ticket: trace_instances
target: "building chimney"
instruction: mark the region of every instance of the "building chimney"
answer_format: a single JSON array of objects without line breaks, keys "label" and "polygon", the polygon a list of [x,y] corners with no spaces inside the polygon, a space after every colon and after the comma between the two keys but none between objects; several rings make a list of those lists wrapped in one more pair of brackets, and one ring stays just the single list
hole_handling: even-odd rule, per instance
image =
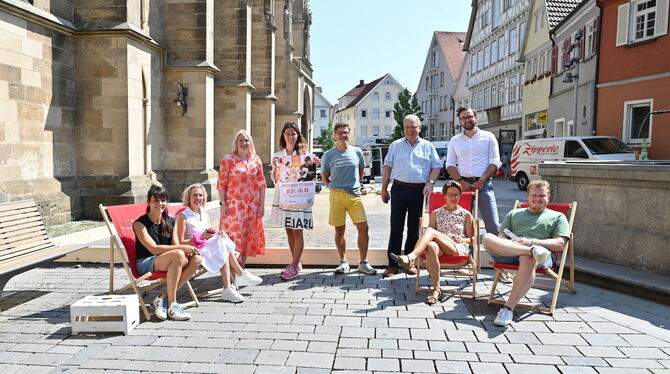
[{"label": "building chimney", "polygon": [[361,79],[359,83],[359,86],[364,86],[365,85],[364,80]]},{"label": "building chimney", "polygon": [[322,87],[318,86],[316,87],[315,87],[318,92],[322,93],[323,91],[322,92]]}]

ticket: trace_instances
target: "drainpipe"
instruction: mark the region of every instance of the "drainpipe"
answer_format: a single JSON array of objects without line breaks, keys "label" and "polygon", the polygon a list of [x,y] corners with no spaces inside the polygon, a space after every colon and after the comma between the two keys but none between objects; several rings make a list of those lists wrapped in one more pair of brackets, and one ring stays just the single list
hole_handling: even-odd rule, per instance
[{"label": "drainpipe", "polygon": [[595,58],[597,59],[595,71],[595,80],[593,94],[592,105],[593,111],[592,116],[592,120],[593,128],[592,135],[596,136],[597,132],[596,130],[597,122],[598,93],[597,83],[600,81],[599,74],[600,50],[602,34],[601,30],[603,9],[602,8],[602,3],[596,0],[595,5],[598,9],[598,29],[598,38],[596,42],[596,53]]}]

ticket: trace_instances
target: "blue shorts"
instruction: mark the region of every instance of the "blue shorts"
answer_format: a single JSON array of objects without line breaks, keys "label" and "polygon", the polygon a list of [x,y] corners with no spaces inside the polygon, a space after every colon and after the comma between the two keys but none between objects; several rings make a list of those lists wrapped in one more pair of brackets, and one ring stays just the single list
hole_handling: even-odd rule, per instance
[{"label": "blue shorts", "polygon": [[154,272],[154,262],[157,256],[149,256],[151,257],[141,258],[136,260],[136,269],[139,275],[142,275],[150,272]]},{"label": "blue shorts", "polygon": [[[501,256],[490,254],[491,257],[495,263],[514,265],[519,265],[519,256]],[[538,264],[537,269],[544,267],[551,268],[553,267],[553,252],[551,257],[550,255],[549,258],[544,264]]]}]

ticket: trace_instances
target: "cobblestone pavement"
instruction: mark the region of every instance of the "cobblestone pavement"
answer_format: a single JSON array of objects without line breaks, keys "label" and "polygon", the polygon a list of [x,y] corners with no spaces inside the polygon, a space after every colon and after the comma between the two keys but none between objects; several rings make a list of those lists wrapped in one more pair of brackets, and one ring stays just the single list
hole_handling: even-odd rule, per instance
[{"label": "cobblestone pavement", "polygon": [[[32,270],[11,279],[0,297],[0,369],[1,373],[118,372],[254,373],[402,372],[507,373],[670,373],[670,307],[578,283],[578,294],[560,294],[558,309],[554,316],[517,309],[514,323],[506,329],[494,326],[492,322],[498,309],[486,303],[492,272],[485,269],[477,286],[479,297],[474,299],[451,296],[433,306],[423,304],[424,295],[414,293],[414,278],[401,273],[390,279],[353,273],[335,276],[330,268],[305,268],[301,277],[287,282],[279,280],[277,268],[252,268],[264,281],[262,285],[241,289],[247,300],[241,304],[224,303],[217,297],[201,298],[201,306],[189,309],[193,320],[184,322],[150,320],[143,322],[128,335],[106,334],[70,336],[69,305],[88,294],[105,295],[108,289],[109,268],[102,265],[79,265],[59,263]],[[365,197],[371,226],[371,247],[386,247],[388,207],[380,203],[377,196]],[[315,206],[316,229],[306,235],[307,246],[332,246],[332,228],[327,226],[327,195],[322,195]],[[501,213],[505,212],[519,195],[506,181],[497,190]],[[192,282],[198,292],[220,287],[220,277],[209,274]],[[286,246],[283,229],[267,227],[269,245]],[[544,291],[532,290],[523,302],[547,304],[550,300]],[[117,267],[115,277],[117,286],[124,281],[123,269]],[[449,287],[462,286],[461,281],[449,279]],[[183,293],[179,301],[189,300]],[[148,302],[156,293],[146,296]],[[355,229],[347,232],[355,237]]]},{"label": "cobblestone pavement", "polygon": [[[65,372],[99,372],[103,370],[123,372],[262,373],[324,373],[336,371],[363,372],[557,373],[661,373],[670,371],[670,308],[631,297],[580,284],[577,294],[562,294],[555,316],[517,310],[514,324],[504,330],[491,324],[498,308],[487,306],[485,297],[490,283],[490,272],[486,270],[478,286],[478,299],[450,297],[433,306],[426,306],[414,291],[413,279],[401,274],[389,280],[352,273],[345,276],[334,276],[329,269],[305,268],[302,277],[286,282],[279,280],[276,269],[254,268],[253,272],[263,277],[264,284],[242,289],[247,301],[237,305],[221,302],[217,297],[203,298],[199,307],[190,309],[194,319],[187,322],[143,322],[127,336],[109,334],[70,336],[69,305],[87,294],[106,294],[109,270],[106,266],[53,264],[18,275],[10,282],[0,298],[0,369],[2,373]],[[218,287],[220,277],[212,275],[194,282],[194,288],[201,291]],[[548,302],[544,291],[531,291],[531,302]],[[117,267],[116,279],[122,282],[121,269]]]}]

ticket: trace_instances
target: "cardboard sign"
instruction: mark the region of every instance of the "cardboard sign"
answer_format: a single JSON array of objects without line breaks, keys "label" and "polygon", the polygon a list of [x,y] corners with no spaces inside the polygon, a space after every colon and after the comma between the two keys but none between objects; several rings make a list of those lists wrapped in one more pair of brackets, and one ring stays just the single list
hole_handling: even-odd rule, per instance
[{"label": "cardboard sign", "polygon": [[314,204],[316,181],[305,181],[303,182],[296,182],[278,183],[279,203],[282,208],[303,208],[312,206]]}]

